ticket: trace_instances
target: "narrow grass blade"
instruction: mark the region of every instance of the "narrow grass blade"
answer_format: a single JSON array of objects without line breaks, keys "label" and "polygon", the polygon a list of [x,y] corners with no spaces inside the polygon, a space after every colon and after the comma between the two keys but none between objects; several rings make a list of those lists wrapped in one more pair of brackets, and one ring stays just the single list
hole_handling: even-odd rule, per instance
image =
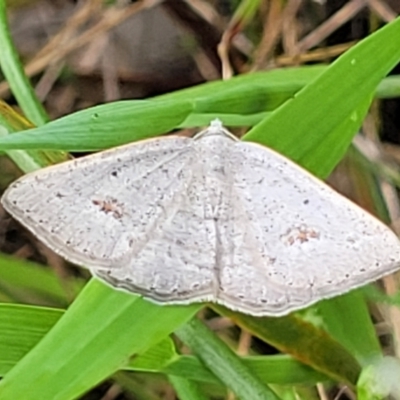
[{"label": "narrow grass blade", "polygon": [[248,399],[257,400],[276,400],[277,396],[255,376],[233,351],[230,350],[219,338],[197,319],[193,319],[187,324],[178,329],[176,333],[181,340],[191,348],[191,349],[214,374],[229,388],[240,398],[244,400]]}]

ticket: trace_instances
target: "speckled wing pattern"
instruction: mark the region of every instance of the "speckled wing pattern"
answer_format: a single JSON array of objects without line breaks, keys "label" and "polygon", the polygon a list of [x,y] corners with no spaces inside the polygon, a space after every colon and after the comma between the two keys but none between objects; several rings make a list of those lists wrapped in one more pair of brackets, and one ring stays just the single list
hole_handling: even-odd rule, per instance
[{"label": "speckled wing pattern", "polygon": [[220,288],[219,298],[221,302],[253,315],[283,315],[326,298],[341,294],[375,280],[400,268],[400,241],[389,228],[372,216],[295,164],[274,151],[250,142],[238,142],[231,154],[231,169],[234,179],[231,196],[232,206],[229,222],[224,226],[221,235],[224,241],[224,257],[219,270]]},{"label": "speckled wing pattern", "polygon": [[67,260],[89,268],[94,275],[116,287],[137,293],[160,303],[186,304],[198,301],[212,301],[251,315],[283,315],[323,299],[343,293],[394,271],[400,267],[400,242],[393,232],[380,222],[284,157],[267,148],[253,143],[238,141],[216,121],[193,138],[174,136],[148,140],[116,148],[31,173],[12,184],[1,199],[4,207],[44,243]]},{"label": "speckled wing pattern", "polygon": [[166,301],[174,295],[184,298],[202,298],[211,291],[215,248],[215,240],[205,227],[210,222],[203,219],[202,208],[204,203],[203,192],[193,193],[197,186],[204,186],[200,169],[192,168],[196,161],[191,138],[172,136],[164,139],[153,139],[95,154],[34,172],[23,177],[11,185],[3,197],[2,202],[6,209],[50,248],[71,262],[90,268],[92,273],[117,286]]}]

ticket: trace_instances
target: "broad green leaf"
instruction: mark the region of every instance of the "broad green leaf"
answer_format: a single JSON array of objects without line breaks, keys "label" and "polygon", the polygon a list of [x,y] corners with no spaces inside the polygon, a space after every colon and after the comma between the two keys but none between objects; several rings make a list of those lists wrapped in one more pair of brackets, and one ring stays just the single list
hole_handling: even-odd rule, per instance
[{"label": "broad green leaf", "polygon": [[183,307],[175,306],[161,307],[130,294],[115,290],[93,279],[86,286],[75,301],[54,327],[4,378],[0,383],[0,399],[5,400],[11,399],[38,398],[45,400],[58,400],[75,398],[118,370],[126,366],[130,356],[143,353],[152,346],[159,342],[174,330],[192,317],[202,306],[196,305]]}]

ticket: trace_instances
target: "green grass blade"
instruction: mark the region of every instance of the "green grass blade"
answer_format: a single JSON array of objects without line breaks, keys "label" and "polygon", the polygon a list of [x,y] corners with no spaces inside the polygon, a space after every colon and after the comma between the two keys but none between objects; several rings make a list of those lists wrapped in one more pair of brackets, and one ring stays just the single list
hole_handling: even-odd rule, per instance
[{"label": "green grass blade", "polygon": [[[304,67],[283,69],[240,76],[227,81],[212,82],[158,97],[151,101],[170,104],[170,110],[175,113],[182,107],[178,104],[183,104],[187,112],[183,112],[184,118],[179,121],[179,115],[174,122],[158,128],[153,126],[152,121],[157,119],[158,105],[144,113],[140,112],[141,104],[149,101],[126,101],[107,104],[76,113],[25,133],[15,134],[12,138],[0,139],[0,148],[7,149],[47,148],[84,151],[108,147],[168,132],[174,128],[198,127],[208,125],[214,118],[220,118],[226,126],[253,126],[261,121],[272,111],[282,104],[324,71],[327,67]],[[377,96],[384,97],[400,93],[398,77],[388,77],[378,87]],[[105,117],[101,122],[92,118],[92,112]],[[348,123],[356,123],[353,112]]]},{"label": "green grass blade", "polygon": [[[289,356],[285,355],[276,355],[272,356],[253,356],[241,357],[241,361],[265,384],[294,385],[313,385],[319,382],[325,382],[331,380],[327,376],[303,364]],[[184,355],[177,357],[165,366],[163,366],[159,372],[184,377],[187,379],[215,384],[222,384],[201,362],[197,357]],[[129,366],[136,370],[135,361]],[[147,353],[137,358],[147,358]],[[153,364],[153,369],[147,370],[155,372]]]},{"label": "green grass blade", "polygon": [[384,99],[391,98],[400,97],[400,76],[398,75],[391,75],[382,80],[377,89],[376,93],[376,97],[379,98]]},{"label": "green grass blade", "polygon": [[48,119],[47,114],[37,97],[27,77],[26,76],[11,38],[7,21],[6,4],[6,0],[0,0],[0,45],[1,49],[0,54],[0,66],[9,84],[14,95],[18,101],[18,103],[28,118],[38,126],[42,125],[47,122]]},{"label": "green grass blade", "polygon": [[32,307],[33,306],[23,306],[12,304],[1,304],[0,309],[0,375],[3,376],[44,337],[47,333],[61,317],[65,311],[56,309]]},{"label": "green grass blade", "polygon": [[[21,150],[9,150],[5,152],[23,171],[30,172],[45,166],[51,165],[57,162],[65,161],[69,158],[66,153],[58,151],[29,150],[25,151]],[[33,127],[31,123],[15,111],[4,102],[0,100],[0,138],[12,133],[29,129]]]},{"label": "green grass blade", "polygon": [[0,253],[0,292],[7,293],[13,301],[41,305],[65,307],[69,304],[70,300],[75,297],[84,286],[84,281],[76,278],[63,278],[57,277],[51,269],[28,261]]},{"label": "green grass blade", "polygon": [[179,328],[176,332],[177,336],[194,351],[194,352],[211,371],[229,388],[240,398],[244,400],[248,399],[257,400],[276,400],[277,396],[254,375],[235,353],[201,322],[197,319],[193,319],[187,324]]},{"label": "green grass blade", "polygon": [[[328,301],[323,301],[318,304],[317,308],[321,314],[325,316],[324,323],[326,329],[331,335],[348,349],[358,359],[360,363],[364,364],[381,355],[381,348],[374,327],[371,323],[371,319],[367,305],[361,291],[354,291],[344,296],[340,296]],[[350,303],[353,307],[348,307]]]},{"label": "green grass blade", "polygon": [[169,379],[173,386],[180,400],[206,400],[209,398],[204,394],[203,394],[197,384],[193,382],[180,377],[171,375]]},{"label": "green grass blade", "polygon": [[128,100],[97,106],[77,112],[49,123],[42,127],[7,136],[2,138],[2,149],[22,148],[27,149],[58,149],[76,151],[86,151],[103,149],[141,139],[147,138],[168,132],[183,122],[191,112],[193,106],[190,101],[175,101],[163,102]]},{"label": "green grass blade", "polygon": [[[331,143],[333,139],[330,134],[346,120],[359,119],[354,113],[366,100],[371,98],[381,80],[400,60],[400,18],[397,19],[360,42],[341,56],[326,70],[266,119],[247,133],[244,139],[267,145],[283,153],[293,160],[303,162],[308,157],[313,158],[313,152],[328,136]],[[349,145],[356,131],[346,131],[346,135],[337,130],[335,136],[337,143]],[[331,158],[328,163],[333,167],[339,160]],[[325,154],[331,153],[331,147],[324,144]],[[316,168],[311,171],[321,177],[320,171]]]}]

